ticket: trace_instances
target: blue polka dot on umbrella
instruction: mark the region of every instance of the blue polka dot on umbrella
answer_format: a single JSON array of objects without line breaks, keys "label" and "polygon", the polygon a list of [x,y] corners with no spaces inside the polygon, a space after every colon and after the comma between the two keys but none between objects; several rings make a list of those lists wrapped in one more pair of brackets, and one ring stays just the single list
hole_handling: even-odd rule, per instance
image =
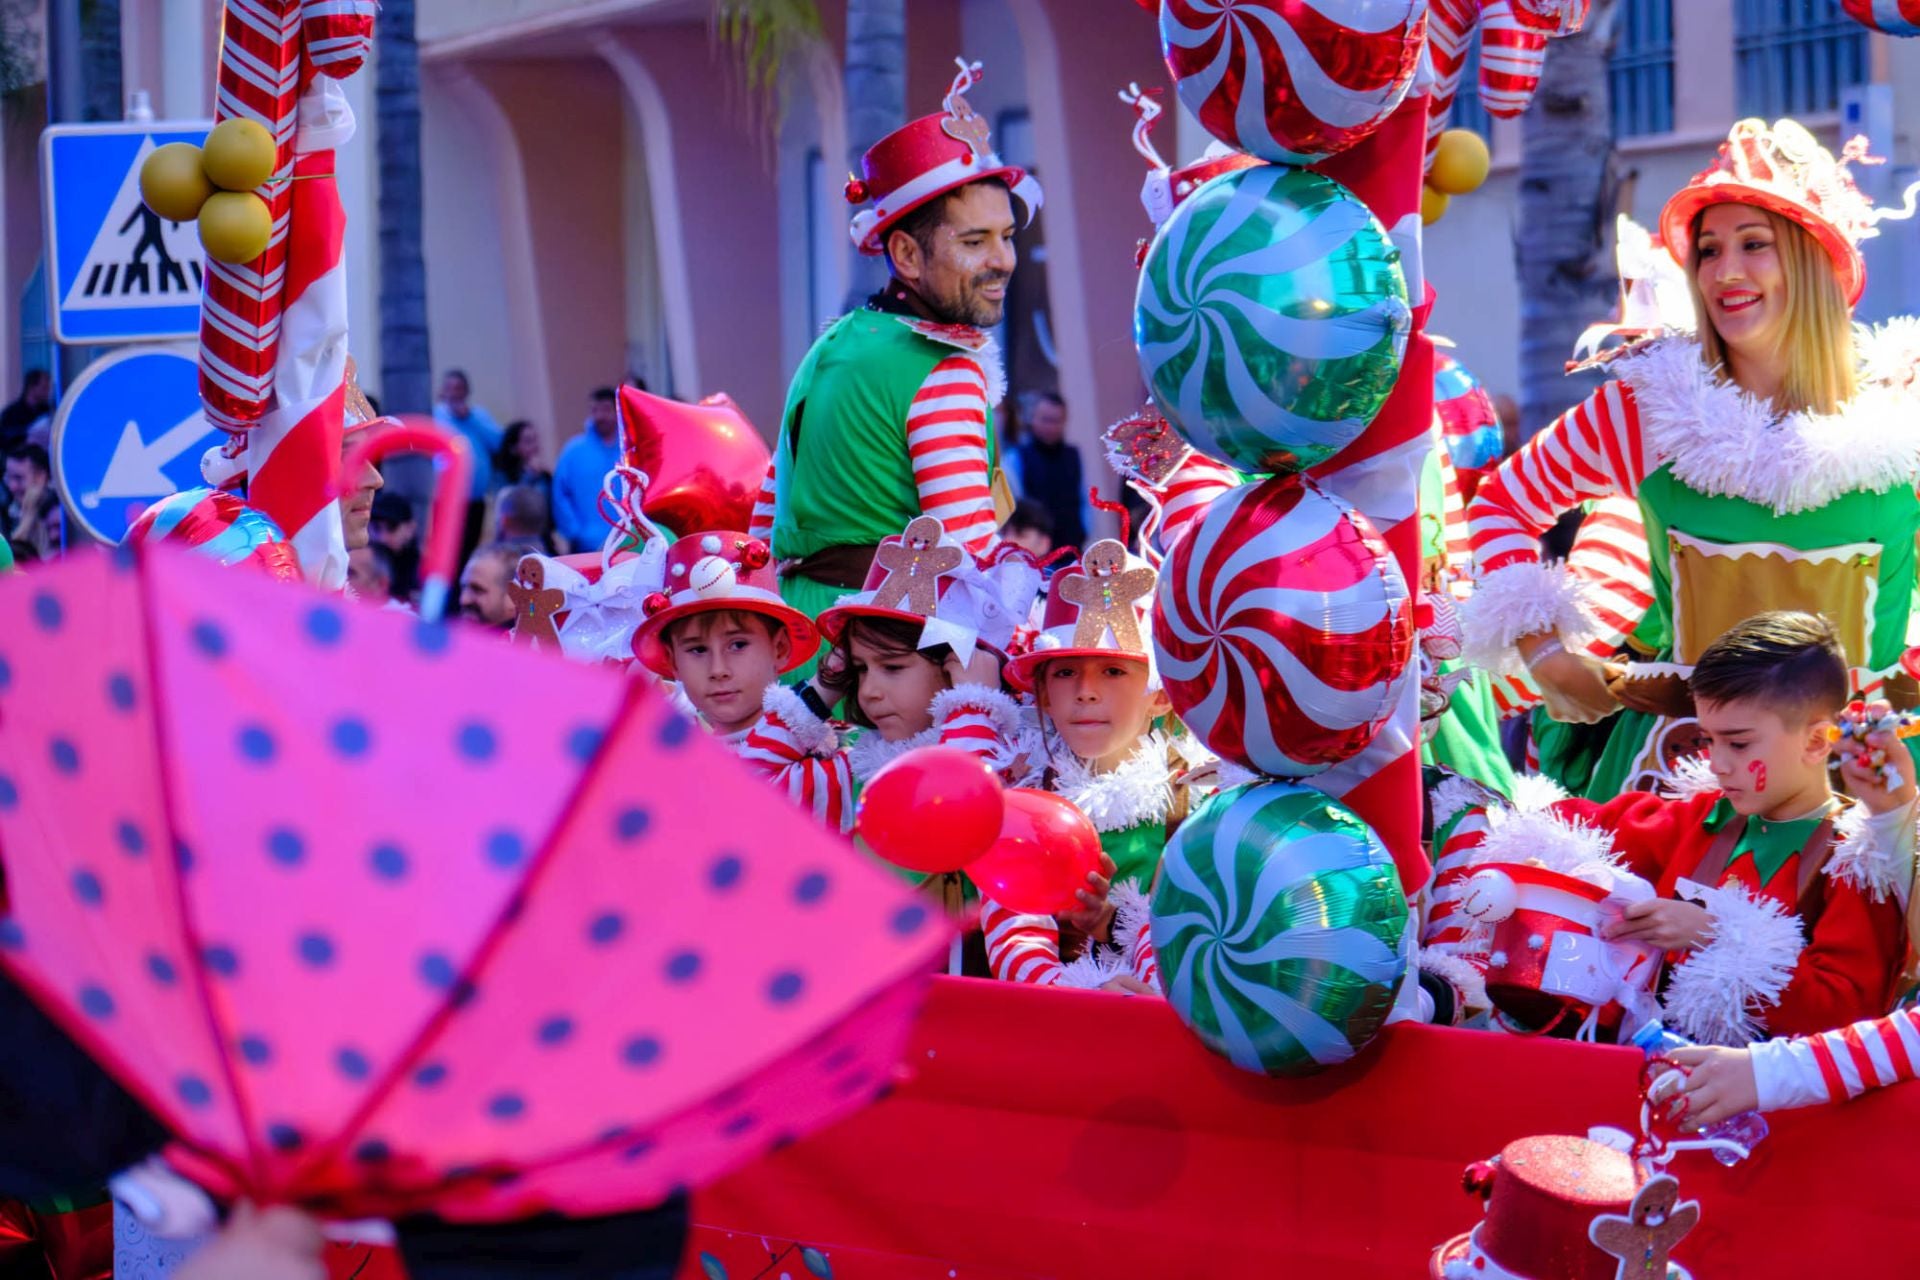
[{"label": "blue polka dot on umbrella", "polygon": [[431,1090],[444,1083],[449,1073],[445,1064],[430,1062],[420,1066],[414,1071],[412,1079],[415,1086],[425,1090]]},{"label": "blue polka dot on umbrella", "polygon": [[622,1059],[627,1065],[638,1068],[650,1067],[658,1061],[663,1052],[663,1046],[656,1037],[643,1035],[630,1038],[622,1048]]},{"label": "blue polka dot on umbrella", "polygon": [[99,906],[104,900],[104,888],[98,876],[89,869],[82,868],[73,872],[71,878],[71,886],[76,896],[84,904],[90,906]]},{"label": "blue polka dot on umbrella", "polygon": [[495,1120],[510,1121],[520,1118],[526,1111],[525,1099],[515,1093],[503,1093],[495,1096],[488,1101],[486,1108],[487,1114]]},{"label": "blue polka dot on umbrella", "polygon": [[829,877],[825,873],[816,871],[805,874],[795,884],[794,894],[796,901],[804,905],[816,903],[826,895],[830,887]]},{"label": "blue polka dot on umbrella", "polygon": [[336,947],[332,940],[324,934],[316,933],[306,933],[299,938],[297,944],[297,952],[301,960],[310,967],[323,968],[331,965],[336,957]]},{"label": "blue polka dot on umbrella", "polygon": [[150,953],[146,959],[146,967],[149,974],[156,982],[164,986],[171,986],[177,981],[177,970],[172,961],[162,954]]},{"label": "blue polka dot on umbrella", "polygon": [[404,850],[393,844],[382,844],[375,847],[369,856],[370,866],[377,877],[391,882],[405,878],[410,864]]},{"label": "blue polka dot on umbrella", "polygon": [[74,743],[64,737],[56,737],[51,740],[49,747],[49,754],[52,765],[58,772],[70,776],[79,772],[81,765],[80,753]]},{"label": "blue polka dot on umbrella", "polygon": [[573,1036],[575,1029],[574,1020],[561,1014],[546,1019],[540,1024],[536,1032],[536,1037],[541,1046],[556,1047],[565,1043]]},{"label": "blue polka dot on umbrella", "polygon": [[642,1138],[629,1145],[622,1154],[622,1159],[628,1162],[636,1162],[645,1158],[657,1148],[657,1141],[651,1138]]},{"label": "blue polka dot on umbrella", "polygon": [[0,774],[0,809],[12,809],[18,806],[19,796],[17,787],[10,777]]},{"label": "blue polka dot on umbrella", "polygon": [[366,1079],[371,1073],[372,1069],[371,1063],[365,1053],[354,1047],[349,1046],[341,1048],[336,1052],[334,1062],[339,1072],[348,1079],[357,1081]]},{"label": "blue polka dot on umbrella", "polygon": [[729,1138],[735,1138],[743,1135],[757,1125],[757,1117],[748,1112],[734,1117],[724,1124],[721,1129],[722,1135]]},{"label": "blue polka dot on umbrella", "polygon": [[683,746],[691,737],[693,730],[692,721],[677,712],[670,712],[658,731],[657,740],[662,747],[671,750]]},{"label": "blue polka dot on umbrella", "polygon": [[625,919],[620,913],[608,911],[597,916],[588,924],[588,940],[595,945],[604,946],[617,941],[625,932]]},{"label": "blue polka dot on umbrella", "polygon": [[604,742],[604,734],[600,729],[590,726],[580,726],[570,732],[567,741],[568,754],[577,762],[583,765],[590,764]]},{"label": "blue polka dot on umbrella", "polygon": [[391,1157],[391,1148],[385,1141],[375,1138],[369,1138],[357,1145],[353,1153],[353,1159],[359,1164],[374,1165],[386,1163]]},{"label": "blue polka dot on umbrella", "polygon": [[122,712],[132,711],[136,703],[136,690],[133,680],[124,672],[115,672],[109,678],[106,685],[108,701],[113,708]]},{"label": "blue polka dot on umbrella", "polygon": [[430,952],[421,958],[418,965],[418,972],[422,980],[429,986],[438,990],[448,990],[458,981],[458,972],[452,961],[442,953]]},{"label": "blue polka dot on umbrella", "polygon": [[687,982],[698,976],[703,964],[702,957],[696,952],[690,950],[677,952],[669,958],[665,967],[665,972],[668,979],[674,982]]},{"label": "blue polka dot on umbrella", "polygon": [[777,1004],[790,1003],[801,995],[805,985],[803,976],[793,971],[785,971],[774,976],[768,983],[767,991],[768,999]]},{"label": "blue polka dot on umbrella", "polygon": [[226,634],[218,624],[208,619],[202,619],[195,622],[190,629],[190,638],[195,648],[206,658],[217,661],[225,656],[229,647]]},{"label": "blue polka dot on umbrella", "polygon": [[248,1035],[240,1038],[237,1044],[240,1055],[245,1062],[254,1067],[264,1067],[271,1062],[273,1055],[270,1043],[260,1036]]},{"label": "blue polka dot on umbrella", "polygon": [[364,720],[349,716],[336,721],[330,731],[330,742],[335,752],[344,757],[357,758],[366,754],[370,748],[372,739],[371,731]]},{"label": "blue polka dot on umbrella", "polygon": [[255,724],[243,727],[237,736],[236,745],[241,756],[251,762],[258,764],[270,763],[275,757],[277,745],[271,732],[263,726]]},{"label": "blue polka dot on umbrella", "polygon": [[306,615],[305,628],[308,636],[318,645],[331,646],[339,642],[345,632],[345,620],[339,607],[329,604],[320,604],[311,608]]},{"label": "blue polka dot on umbrella", "polygon": [[892,931],[900,936],[907,936],[917,932],[925,925],[928,915],[925,908],[915,903],[900,908],[894,912],[890,924]]},{"label": "blue polka dot on umbrella", "polygon": [[615,818],[615,835],[621,842],[632,842],[643,836],[651,826],[651,815],[646,809],[636,806],[623,809]]},{"label": "blue polka dot on umbrella", "polygon": [[182,1102],[190,1107],[199,1108],[204,1107],[211,1103],[213,1096],[210,1086],[197,1076],[189,1074],[181,1077],[176,1081],[176,1092]]},{"label": "blue polka dot on umbrella", "polygon": [[231,947],[216,944],[207,946],[203,951],[202,958],[207,967],[216,974],[223,977],[231,977],[237,975],[240,965],[236,952]]},{"label": "blue polka dot on umbrella", "polygon": [[32,610],[35,622],[42,629],[50,632],[59,630],[64,621],[64,609],[60,601],[50,593],[42,591],[33,597]]},{"label": "blue polka dot on umbrella", "polygon": [[112,996],[104,989],[96,985],[86,985],[79,990],[79,1002],[82,1012],[92,1019],[103,1020],[112,1016],[116,1007]]},{"label": "blue polka dot on umbrella", "polygon": [[461,726],[456,737],[456,746],[460,756],[477,763],[483,763],[492,759],[497,751],[497,741],[493,730],[484,724],[472,722]]},{"label": "blue polka dot on umbrella", "polygon": [[0,691],[4,691],[12,685],[12,669],[10,664],[4,657],[0,657]]},{"label": "blue polka dot on umbrella", "polygon": [[451,645],[451,629],[443,622],[420,620],[413,626],[412,639],[415,648],[422,654],[431,657],[442,656]]},{"label": "blue polka dot on umbrella", "polygon": [[24,948],[26,941],[25,934],[17,922],[9,918],[0,918],[0,950],[18,951]]},{"label": "blue polka dot on umbrella", "polygon": [[132,821],[122,820],[116,825],[116,841],[123,852],[131,857],[139,857],[144,855],[147,849],[147,840],[140,827]]},{"label": "blue polka dot on umbrella", "polygon": [[303,1144],[303,1139],[298,1129],[291,1125],[283,1123],[273,1123],[266,1128],[269,1144],[278,1152],[286,1154],[298,1151]]},{"label": "blue polka dot on umbrella", "polygon": [[738,885],[744,873],[745,865],[741,857],[733,854],[725,854],[716,859],[709,870],[709,882],[714,889],[723,892],[732,889]]},{"label": "blue polka dot on umbrella", "polygon": [[306,857],[306,843],[298,832],[285,828],[278,828],[269,833],[266,842],[266,849],[272,861],[284,867],[294,867],[300,865]]},{"label": "blue polka dot on umbrella", "polygon": [[486,841],[486,857],[491,864],[502,869],[511,869],[518,866],[526,857],[525,842],[516,832],[502,829],[489,834]]}]

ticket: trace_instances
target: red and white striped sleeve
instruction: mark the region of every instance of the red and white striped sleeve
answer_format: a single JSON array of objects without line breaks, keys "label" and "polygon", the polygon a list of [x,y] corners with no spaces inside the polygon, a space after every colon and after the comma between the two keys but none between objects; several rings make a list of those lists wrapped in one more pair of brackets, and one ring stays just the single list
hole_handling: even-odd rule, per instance
[{"label": "red and white striped sleeve", "polygon": [[831,725],[815,716],[795,692],[775,684],[767,689],[761,718],[737,745],[738,756],[785,788],[790,798],[827,828],[844,834],[851,831],[854,810],[851,765]]},{"label": "red and white striped sleeve", "polygon": [[964,684],[937,693],[930,708],[934,724],[938,727],[940,745],[960,749],[980,758],[997,771],[1005,771],[1012,763],[1021,732],[1019,708],[1012,698],[998,688]]},{"label": "red and white striped sleeve", "polygon": [[1156,954],[1151,937],[1150,922],[1143,926],[1129,955],[1130,975],[1140,982],[1156,991],[1162,990]]},{"label": "red and white striped sleeve", "polygon": [[769,459],[766,474],[752,511],[747,532],[749,537],[771,544],[775,522],[777,466],[778,454],[777,450]]},{"label": "red and white striped sleeve", "polygon": [[1616,379],[1539,433],[1483,481],[1468,509],[1469,536],[1479,578],[1465,618],[1470,659],[1487,670],[1511,672],[1519,668],[1510,648],[1519,636],[1556,630],[1570,644],[1589,644],[1598,629],[1586,607],[1587,587],[1562,567],[1542,565],[1537,539],[1567,510],[1587,500],[1634,496],[1648,471],[1648,455],[1632,390]]},{"label": "red and white striped sleeve", "polygon": [[977,358],[958,353],[937,363],[911,402],[906,428],[907,445],[922,513],[939,519],[948,535],[978,557],[993,545],[997,534],[989,471],[987,431],[988,407],[986,376]]},{"label": "red and white striped sleeve", "polygon": [[1754,1044],[1750,1049],[1761,1110],[1774,1110],[1851,1099],[1867,1091],[1915,1079],[1920,1058],[1920,1010],[1904,1008],[1884,1017],[1817,1034]]},{"label": "red and white striped sleeve", "polygon": [[1587,650],[1596,657],[1610,657],[1639,625],[1653,601],[1650,556],[1642,513],[1636,500],[1621,494],[1597,500],[1583,521],[1569,556],[1569,568],[1585,586],[1588,611],[1598,631]]},{"label": "red and white striped sleeve", "polygon": [[1059,954],[1059,929],[1056,920],[1049,916],[1016,912],[990,899],[983,899],[980,918],[990,969],[996,979],[1039,985],[1056,985],[1062,982],[1066,971]]},{"label": "red and white striped sleeve", "polygon": [[1472,564],[1471,542],[1466,510],[1466,501],[1458,473],[1442,445],[1438,451],[1441,463],[1443,483],[1442,518],[1442,551],[1449,577],[1456,583],[1463,583],[1470,577]]}]

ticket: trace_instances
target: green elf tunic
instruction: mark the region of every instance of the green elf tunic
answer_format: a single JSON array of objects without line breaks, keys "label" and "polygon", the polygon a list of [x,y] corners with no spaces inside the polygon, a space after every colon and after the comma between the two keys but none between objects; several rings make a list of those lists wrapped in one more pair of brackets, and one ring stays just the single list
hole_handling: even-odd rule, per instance
[{"label": "green elf tunic", "polygon": [[784,564],[780,587],[787,602],[813,617],[862,585],[872,548],[922,514],[938,516],[954,540],[978,555],[991,545],[999,525],[995,504],[996,453],[991,406],[1004,391],[998,357],[990,336],[969,326],[944,325],[871,307],[843,316],[816,341],[792,380],[772,467],[771,550]]},{"label": "green elf tunic", "polygon": [[[1914,362],[1903,329],[1862,337],[1863,381],[1855,399],[1834,416],[1780,414],[1709,373],[1690,339],[1658,341],[1616,361],[1617,380],[1541,433],[1483,485],[1468,513],[1483,576],[1468,616],[1470,648],[1478,659],[1508,660],[1514,638],[1551,627],[1573,637],[1587,629],[1577,586],[1562,571],[1539,564],[1533,541],[1561,510],[1619,491],[1637,497],[1646,529],[1654,599],[1629,643],[1650,660],[1630,668],[1631,682],[1678,687],[1706,646],[1732,626],[1759,612],[1785,608],[1823,613],[1835,623],[1859,687],[1909,705],[1914,691],[1897,666],[1906,645],[1916,586],[1915,539],[1920,532],[1920,402],[1903,383]],[[1542,770],[1595,800],[1674,783],[1674,765],[1704,745],[1691,718],[1623,710],[1589,777],[1559,766],[1560,734],[1542,736]]]}]

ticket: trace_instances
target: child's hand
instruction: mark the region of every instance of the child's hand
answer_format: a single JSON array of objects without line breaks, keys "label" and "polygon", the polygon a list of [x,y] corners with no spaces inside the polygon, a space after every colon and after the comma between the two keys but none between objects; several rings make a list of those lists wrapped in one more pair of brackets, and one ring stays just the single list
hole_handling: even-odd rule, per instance
[{"label": "child's hand", "polygon": [[990,649],[982,645],[976,647],[971,660],[963,664],[957,654],[950,653],[945,662],[943,668],[952,686],[973,685],[999,689],[1001,682],[1001,665],[999,657]]},{"label": "child's hand", "polygon": [[1058,917],[1061,921],[1091,938],[1102,941],[1110,939],[1114,909],[1108,898],[1111,887],[1110,878],[1116,869],[1116,863],[1102,851],[1099,869],[1088,873],[1086,879],[1087,887],[1077,890],[1075,896],[1079,906],[1074,910]]},{"label": "child's hand", "polygon": [[325,1280],[328,1272],[320,1257],[325,1243],[318,1222],[293,1208],[278,1206],[259,1211],[242,1202],[218,1236],[190,1258],[176,1273],[178,1280]]},{"label": "child's hand", "polygon": [[1695,1132],[1757,1108],[1759,1101],[1751,1054],[1748,1050],[1719,1047],[1690,1047],[1677,1050],[1666,1056],[1690,1071],[1681,1096],[1685,1106],[1677,1115],[1686,1131]]},{"label": "child's hand", "polygon": [[[1886,813],[1912,805],[1917,795],[1913,757],[1892,729],[1869,733],[1864,740],[1843,739],[1837,746],[1848,791],[1873,814]],[[1893,710],[1886,702],[1875,702],[1866,705],[1862,718],[1870,722],[1890,716]],[[1890,788],[1882,766],[1869,764],[1862,759],[1862,751],[1869,755],[1877,752],[1891,769],[1898,783]]]},{"label": "child's hand", "polygon": [[1705,945],[1711,938],[1711,915],[1706,909],[1693,903],[1669,899],[1655,899],[1629,904],[1619,920],[1602,926],[1601,935],[1605,940],[1642,943],[1666,951],[1688,950]]},{"label": "child's hand", "polygon": [[1130,975],[1122,974],[1111,979],[1102,986],[1100,990],[1131,995],[1146,995],[1153,996],[1158,994],[1151,987]]}]

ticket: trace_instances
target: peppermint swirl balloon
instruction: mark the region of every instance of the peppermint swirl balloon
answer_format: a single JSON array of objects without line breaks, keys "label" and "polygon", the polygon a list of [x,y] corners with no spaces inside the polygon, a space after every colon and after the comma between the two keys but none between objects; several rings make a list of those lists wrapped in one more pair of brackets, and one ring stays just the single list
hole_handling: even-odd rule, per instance
[{"label": "peppermint swirl balloon", "polygon": [[1435,410],[1450,460],[1458,471],[1479,472],[1494,465],[1503,457],[1504,445],[1502,427],[1495,406],[1481,381],[1448,353],[1436,352],[1434,387]]},{"label": "peppermint swirl balloon", "polygon": [[1263,166],[1216,178],[1186,200],[1156,236],[1139,280],[1134,326],[1142,373],[1164,415],[1193,447],[1253,474],[1285,473],[1306,469],[1338,453],[1362,433],[1385,402],[1399,374],[1412,319],[1398,252],[1370,210],[1339,183],[1309,171]]},{"label": "peppermint swirl balloon", "polygon": [[1909,37],[1920,35],[1920,0],[1841,0],[1841,5],[1847,15],[1873,30],[1892,36]]},{"label": "peppermint swirl balloon", "polygon": [[1164,55],[1182,101],[1218,140],[1263,159],[1292,164],[1311,164],[1346,149],[1375,131],[1402,103],[1412,86],[1426,38],[1428,0],[1165,0],[1159,19]]},{"label": "peppermint swirl balloon", "polygon": [[1159,674],[1177,714],[1215,754],[1270,777],[1300,777],[1320,772],[1363,751],[1394,712],[1413,654],[1414,626],[1407,585],[1377,532],[1358,510],[1298,478],[1284,476],[1223,494],[1175,546],[1162,568],[1154,606],[1153,629]]},{"label": "peppermint swirl balloon", "polygon": [[168,542],[188,546],[226,566],[249,564],[282,581],[298,581],[301,575],[297,557],[276,522],[232,493],[208,488],[195,488],[178,492],[147,507],[131,526],[126,539],[129,544]]},{"label": "peppermint swirl balloon", "polygon": [[1348,1060],[1369,1042],[1385,1022],[1406,969],[1407,904],[1392,858],[1365,823],[1331,798],[1299,784],[1267,781],[1218,792],[1191,814],[1167,846],[1151,906],[1152,936],[1168,1000],[1182,1020],[1210,1047],[1244,1069],[1275,1075],[1304,1075]]}]

